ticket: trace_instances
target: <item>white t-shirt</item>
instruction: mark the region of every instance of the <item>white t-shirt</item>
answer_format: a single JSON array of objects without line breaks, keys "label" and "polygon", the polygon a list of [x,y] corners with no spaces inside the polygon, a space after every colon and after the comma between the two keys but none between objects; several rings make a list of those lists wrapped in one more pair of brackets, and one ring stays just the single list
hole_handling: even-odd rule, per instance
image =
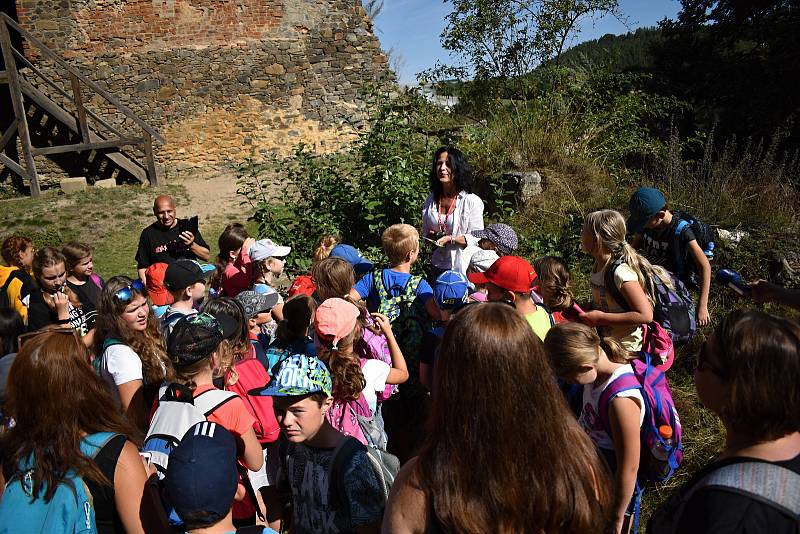
[{"label": "white t-shirt", "polygon": [[377,398],[377,392],[383,392],[386,386],[386,381],[391,368],[388,364],[380,360],[370,359],[365,361],[362,367],[362,372],[366,381],[366,385],[362,393],[369,406],[371,413],[376,414]]},{"label": "white t-shirt", "polygon": [[[603,427],[599,414],[599,401],[602,393],[612,381],[625,374],[633,374],[633,369],[631,365],[627,364],[616,369],[606,381],[599,385],[591,384],[585,385],[583,389],[583,407],[580,414],[579,421],[589,434],[594,443],[599,447],[610,450],[615,450],[613,440]],[[640,407],[640,416],[639,427],[643,423],[645,412],[644,401],[640,389],[632,389],[619,393],[616,398],[633,398]]]},{"label": "white t-shirt", "polygon": [[102,354],[101,376],[108,384],[114,398],[120,401],[118,386],[122,384],[136,380],[143,380],[143,369],[141,360],[136,352],[133,351],[129,346],[121,344],[108,346]]},{"label": "white t-shirt", "polygon": [[[611,293],[606,290],[604,280],[606,271],[612,264],[608,264],[602,271],[591,274],[592,301],[595,309],[612,313],[621,313],[627,311],[613,297]],[[638,351],[642,349],[642,330],[641,325],[610,325],[602,327],[602,335],[619,339],[623,346],[630,351]],[[620,291],[624,283],[634,281],[638,282],[638,278],[635,272],[625,263],[621,263],[614,272],[614,283]]]}]

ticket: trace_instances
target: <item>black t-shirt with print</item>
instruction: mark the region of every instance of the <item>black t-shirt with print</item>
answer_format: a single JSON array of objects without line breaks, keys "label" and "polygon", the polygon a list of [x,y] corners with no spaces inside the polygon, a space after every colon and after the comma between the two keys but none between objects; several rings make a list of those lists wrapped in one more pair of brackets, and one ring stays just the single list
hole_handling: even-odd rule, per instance
[{"label": "black t-shirt with print", "polygon": [[[661,229],[645,229],[642,235],[642,243],[640,249],[640,253],[646,257],[652,264],[661,266],[671,272],[675,273],[679,267],[675,263],[676,254],[672,247],[678,242],[675,238],[675,230],[681,219],[674,215],[671,224],[665,228]],[[687,244],[696,239],[694,232],[688,225],[682,232],[680,238],[683,243]]]},{"label": "black t-shirt with print", "polygon": [[[177,224],[171,228],[165,228],[156,222],[144,229],[140,236],[136,259],[138,268],[146,268],[155,263],[170,263],[177,259],[187,259],[198,260],[197,256],[184,243],[179,236],[185,227],[186,221],[179,219]],[[198,245],[208,249],[207,245],[199,231],[192,231]]]},{"label": "black t-shirt with print", "polygon": [[[696,473],[688,483],[670,497],[663,506],[656,511],[648,524],[647,534],[660,534],[672,531],[689,534],[743,534],[747,533],[796,534],[800,531],[797,520],[792,518],[769,505],[744,495],[711,487],[699,489],[690,497],[680,518],[674,517],[684,497],[693,486],[714,470],[729,465],[747,462],[758,461],[751,458],[736,457],[713,463]],[[790,460],[772,463],[800,474],[800,454]]]},{"label": "black t-shirt with print", "polygon": [[40,329],[52,324],[62,324],[65,326],[70,326],[76,330],[83,336],[93,327],[96,312],[93,308],[88,315],[82,307],[74,307],[70,302],[69,307],[69,319],[63,322],[59,320],[57,311],[46,303],[43,293],[40,289],[36,289],[31,293],[30,302],[28,309],[28,330],[32,332]]}]

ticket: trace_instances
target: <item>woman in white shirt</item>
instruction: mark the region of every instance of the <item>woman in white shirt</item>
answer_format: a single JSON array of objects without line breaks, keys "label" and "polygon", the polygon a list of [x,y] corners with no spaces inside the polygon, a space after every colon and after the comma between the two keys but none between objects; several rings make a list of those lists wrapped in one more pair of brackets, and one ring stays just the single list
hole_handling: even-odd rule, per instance
[{"label": "woman in white shirt", "polygon": [[146,287],[139,281],[123,276],[115,276],[109,280],[101,292],[96,330],[97,360],[95,366],[109,386],[113,397],[119,400],[122,410],[139,429],[146,430],[148,423],[147,410],[152,404],[161,382],[172,378],[173,370],[162,340],[158,322],[148,304]]},{"label": "woman in white shirt", "polygon": [[434,279],[445,270],[455,270],[465,273],[468,266],[468,260],[462,252],[468,245],[476,245],[478,240],[469,233],[484,228],[483,213],[484,205],[481,199],[471,192],[472,182],[471,170],[465,157],[458,149],[450,147],[441,147],[436,152],[433,159],[433,165],[429,176],[431,191],[423,206],[422,215],[422,236],[436,241],[437,245],[431,257],[432,269],[431,275]]}]

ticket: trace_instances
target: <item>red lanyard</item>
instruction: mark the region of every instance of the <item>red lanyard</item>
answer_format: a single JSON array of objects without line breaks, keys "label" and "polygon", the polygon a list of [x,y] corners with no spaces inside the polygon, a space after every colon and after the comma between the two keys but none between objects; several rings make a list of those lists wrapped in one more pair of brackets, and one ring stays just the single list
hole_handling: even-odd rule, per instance
[{"label": "red lanyard", "polygon": [[444,234],[447,233],[447,220],[454,211],[456,206],[457,195],[452,198],[450,206],[442,222],[441,215],[441,198],[437,205],[437,217],[438,225],[440,233]]}]

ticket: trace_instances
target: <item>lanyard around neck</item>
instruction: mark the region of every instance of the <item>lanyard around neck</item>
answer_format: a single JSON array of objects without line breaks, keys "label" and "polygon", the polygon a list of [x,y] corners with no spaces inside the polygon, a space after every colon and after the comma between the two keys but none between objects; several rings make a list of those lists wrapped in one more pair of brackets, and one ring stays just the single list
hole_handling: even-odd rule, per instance
[{"label": "lanyard around neck", "polygon": [[446,233],[446,227],[447,221],[450,216],[454,211],[456,206],[456,201],[458,194],[452,197],[452,201],[445,216],[443,221],[441,215],[441,198],[437,203],[437,219],[439,231],[442,233]]}]

